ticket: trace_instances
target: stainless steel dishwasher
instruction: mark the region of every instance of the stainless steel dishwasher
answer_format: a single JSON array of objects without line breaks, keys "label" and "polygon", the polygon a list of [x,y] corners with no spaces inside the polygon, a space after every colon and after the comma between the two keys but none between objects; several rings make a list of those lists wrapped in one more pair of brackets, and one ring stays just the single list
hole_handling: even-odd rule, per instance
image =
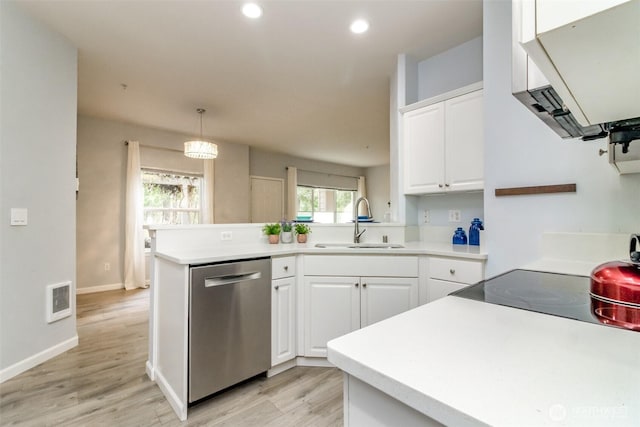
[{"label": "stainless steel dishwasher", "polygon": [[266,371],[270,368],[271,338],[271,260],[266,258],[235,262],[231,262],[191,267],[190,272],[189,343],[189,392],[188,401],[191,403],[244,380]]}]

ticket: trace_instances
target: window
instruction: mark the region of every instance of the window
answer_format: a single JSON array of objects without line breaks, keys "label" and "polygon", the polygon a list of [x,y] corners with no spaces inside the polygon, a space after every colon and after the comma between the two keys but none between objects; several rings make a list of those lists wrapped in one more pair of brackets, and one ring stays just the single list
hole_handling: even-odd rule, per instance
[{"label": "window", "polygon": [[178,173],[162,171],[142,170],[142,176],[144,195],[144,225],[150,225],[167,224],[174,225],[199,224],[201,216],[201,189],[202,177],[194,175],[187,175]]},{"label": "window", "polygon": [[343,190],[327,188],[319,188],[303,186],[298,186],[297,190],[298,206],[297,219],[308,219],[320,223],[342,223],[351,221],[353,218],[353,208],[356,196],[356,191],[350,190]]}]

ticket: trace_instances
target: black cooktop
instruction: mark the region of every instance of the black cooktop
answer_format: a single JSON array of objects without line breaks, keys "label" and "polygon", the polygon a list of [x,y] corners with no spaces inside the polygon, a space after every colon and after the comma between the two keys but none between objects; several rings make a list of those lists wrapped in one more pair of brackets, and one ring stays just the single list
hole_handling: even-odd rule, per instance
[{"label": "black cooktop", "polygon": [[602,324],[591,312],[590,281],[589,277],[526,270],[513,270],[474,285],[462,289],[451,294],[455,296],[496,304],[588,322]]}]

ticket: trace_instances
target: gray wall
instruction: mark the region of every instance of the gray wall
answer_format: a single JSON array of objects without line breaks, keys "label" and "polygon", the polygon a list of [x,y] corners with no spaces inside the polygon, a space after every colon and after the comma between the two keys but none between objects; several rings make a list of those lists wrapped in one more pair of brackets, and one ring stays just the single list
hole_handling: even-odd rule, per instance
[{"label": "gray wall", "polygon": [[382,166],[370,167],[365,170],[365,174],[367,191],[367,197],[374,215],[374,218],[379,221],[384,221],[386,212],[390,211],[388,204],[390,201],[390,165],[384,165]]},{"label": "gray wall", "polygon": [[250,174],[256,176],[261,176],[275,178],[280,178],[285,180],[285,213],[288,210],[286,188],[287,166],[294,166],[300,170],[304,170],[322,172],[329,174],[352,176],[356,177],[365,175],[365,169],[357,167],[348,166],[290,156],[288,155],[251,147],[250,150]]},{"label": "gray wall", "polygon": [[[78,167],[80,182],[80,189],[77,206],[78,288],[96,286],[119,285],[123,280],[124,232],[124,197],[126,177],[126,153],[125,140],[138,140],[140,144],[181,150],[183,142],[190,136],[116,121],[83,116],[78,116]],[[218,142],[220,156],[215,162],[215,223],[247,222],[249,215],[249,149],[247,145]],[[142,161],[148,161],[147,151],[166,160],[171,159],[176,170],[202,170],[202,161],[186,158],[178,152],[148,149],[142,147]],[[111,269],[106,272],[103,265],[110,262]]]},{"label": "gray wall", "polygon": [[418,100],[422,100],[483,80],[483,60],[482,37],[480,36],[462,44],[418,63]]},{"label": "gray wall", "polygon": [[[76,336],[75,307],[71,316],[50,324],[46,322],[45,308],[46,286],[66,281],[75,282],[75,173],[77,58],[76,49],[62,37],[50,31],[24,13],[18,3],[1,1],[0,6],[0,65],[1,83],[0,118],[1,160],[0,171],[2,208],[0,226],[0,372],[21,361],[62,344],[73,342]],[[28,226],[10,226],[10,208],[28,208]]]},{"label": "gray wall", "polygon": [[[487,241],[489,254],[487,274],[493,275],[541,257],[541,234],[546,231],[628,233],[640,231],[640,174],[620,176],[607,162],[606,156],[598,157],[598,149],[607,147],[604,140],[588,143],[574,140],[563,141],[511,95],[511,1],[484,1],[484,42],[485,180],[484,204]],[[576,183],[578,193],[495,198],[493,189],[504,187],[555,184]]]},{"label": "gray wall", "polygon": [[[121,285],[123,278],[124,234],[124,196],[126,176],[126,153],[125,140],[138,140],[140,144],[180,150],[188,135],[116,121],[80,115],[78,119],[78,167],[80,182],[80,189],[77,205],[77,238],[78,255],[77,280],[79,288],[102,286],[116,287]],[[303,159],[257,149],[241,144],[219,142],[219,156],[215,163],[215,223],[249,223],[249,208],[250,198],[249,175],[255,175],[281,178],[286,179],[286,166],[293,165],[302,169],[327,171],[331,173],[357,176],[365,174],[365,169]],[[200,171],[202,161],[189,159],[176,152],[149,149],[142,147],[142,162],[171,163],[176,170],[187,171]],[[104,263],[110,263],[110,270],[105,272]],[[150,159],[149,153],[156,159]]]}]

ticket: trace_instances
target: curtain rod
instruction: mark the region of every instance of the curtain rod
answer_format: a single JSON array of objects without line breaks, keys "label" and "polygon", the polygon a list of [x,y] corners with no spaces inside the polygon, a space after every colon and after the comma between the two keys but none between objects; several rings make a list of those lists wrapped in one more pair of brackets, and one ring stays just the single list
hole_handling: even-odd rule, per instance
[{"label": "curtain rod", "polygon": [[[346,178],[359,179],[359,176],[353,176],[337,174],[308,170],[297,168],[298,171],[302,171],[303,172],[319,174],[331,176],[335,176],[342,177]],[[286,170],[290,169],[286,166]]]},{"label": "curtain rod", "polygon": [[[169,148],[153,146],[151,145],[139,144],[140,147],[153,149],[160,150],[168,151],[177,152],[183,153],[183,151],[181,150]],[[129,145],[129,141],[124,141],[124,145]]]}]

